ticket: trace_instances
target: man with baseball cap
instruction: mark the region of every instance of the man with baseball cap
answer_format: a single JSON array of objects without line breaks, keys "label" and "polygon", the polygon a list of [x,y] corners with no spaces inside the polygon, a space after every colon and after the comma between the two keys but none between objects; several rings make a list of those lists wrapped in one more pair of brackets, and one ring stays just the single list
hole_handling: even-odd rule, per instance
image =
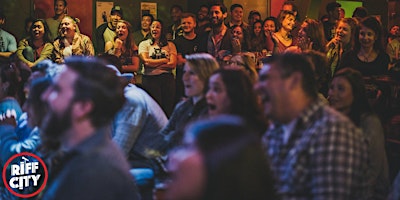
[{"label": "man with baseball cap", "polygon": [[121,7],[117,5],[116,5],[111,9],[109,22],[101,25],[96,29],[95,36],[95,43],[94,41],[96,53],[104,53],[104,51],[105,43],[109,41],[113,41],[116,35],[115,29],[116,31],[117,22],[123,18],[123,12]]}]

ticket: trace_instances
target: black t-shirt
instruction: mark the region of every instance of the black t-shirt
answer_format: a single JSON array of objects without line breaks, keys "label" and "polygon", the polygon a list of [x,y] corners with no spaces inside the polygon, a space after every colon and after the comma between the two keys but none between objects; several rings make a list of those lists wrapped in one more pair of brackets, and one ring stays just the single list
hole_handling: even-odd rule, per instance
[{"label": "black t-shirt", "polygon": [[196,35],[196,37],[195,38],[191,40],[187,39],[183,36],[178,36],[173,42],[175,45],[178,53],[182,54],[183,58],[186,54],[187,55],[195,53],[206,52],[206,47],[207,43],[206,39],[202,36]]}]

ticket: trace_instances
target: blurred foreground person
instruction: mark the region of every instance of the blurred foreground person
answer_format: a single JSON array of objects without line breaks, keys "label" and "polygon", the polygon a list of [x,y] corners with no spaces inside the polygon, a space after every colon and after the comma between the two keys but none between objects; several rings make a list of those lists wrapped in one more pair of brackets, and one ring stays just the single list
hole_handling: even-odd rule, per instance
[{"label": "blurred foreground person", "polygon": [[348,118],[330,108],[319,100],[312,65],[304,55],[286,53],[279,56],[274,56],[263,68],[260,72],[259,80],[255,87],[256,91],[260,94],[265,113],[274,122],[263,136],[263,143],[271,162],[273,174],[277,180],[276,188],[283,199],[364,199],[367,192],[365,177],[367,170],[368,159],[367,145],[360,130],[356,128]]},{"label": "blurred foreground person", "polygon": [[184,141],[185,147],[174,152],[170,157],[169,169],[172,171],[172,179],[167,191],[167,195],[168,199],[179,200],[219,200],[223,199],[236,200],[244,200],[277,199],[273,187],[273,181],[271,172],[269,168],[267,160],[263,154],[259,137],[249,129],[241,119],[233,116],[220,116],[211,120],[200,121],[190,126],[186,133]]},{"label": "blurred foreground person", "polygon": [[124,92],[120,80],[112,69],[108,68],[98,61],[93,59],[82,57],[72,57],[66,60],[64,69],[56,78],[53,85],[49,87],[41,98],[48,103],[49,111],[45,117],[43,124],[41,137],[43,145],[50,151],[64,151],[57,157],[52,157],[53,162],[50,167],[49,182],[43,194],[43,199],[130,199],[140,199],[133,179],[129,172],[129,166],[125,157],[111,139],[110,124],[115,115],[125,102]]}]

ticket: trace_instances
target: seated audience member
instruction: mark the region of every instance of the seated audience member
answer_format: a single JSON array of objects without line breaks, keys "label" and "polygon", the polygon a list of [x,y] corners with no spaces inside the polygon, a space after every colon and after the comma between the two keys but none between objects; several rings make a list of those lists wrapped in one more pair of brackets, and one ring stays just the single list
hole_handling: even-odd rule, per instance
[{"label": "seated audience member", "polygon": [[[268,52],[272,53],[274,50],[275,45],[276,41],[273,38],[273,34],[278,31],[279,24],[278,20],[274,17],[270,16],[271,17],[267,17],[263,22],[263,30],[264,46],[267,51],[266,53]],[[264,54],[263,56],[265,56]]]},{"label": "seated audience member", "polygon": [[257,81],[258,77],[258,73],[257,71],[255,59],[256,59],[254,54],[249,52],[245,52],[247,53],[243,53],[237,54],[233,56],[227,61],[223,67],[224,68],[229,68],[240,69],[245,70],[245,71],[249,76],[253,84]]},{"label": "seated audience member", "polygon": [[53,83],[41,97],[48,104],[48,109],[41,127],[41,141],[44,148],[49,152],[55,152],[46,158],[52,162],[49,173],[49,180],[42,194],[42,199],[88,199],[135,200],[140,199],[137,188],[132,177],[129,172],[129,166],[124,156],[110,138],[111,133],[110,125],[116,114],[125,103],[124,93],[122,83],[113,70],[108,68],[104,64],[93,58],[72,56],[65,60],[65,68],[55,79]]},{"label": "seated audience member", "polygon": [[23,107],[26,113],[21,116],[18,123],[18,127],[14,127],[13,124],[1,125],[0,128],[0,144],[1,150],[0,159],[0,163],[4,164],[9,158],[15,154],[23,152],[35,152],[40,142],[39,129],[43,118],[47,111],[46,104],[41,100],[41,96],[44,92],[51,84],[51,78],[36,78],[36,80],[33,80],[29,91],[29,96]]},{"label": "seated audience member", "polygon": [[250,44],[248,35],[247,34],[247,30],[243,29],[241,26],[237,25],[233,25],[230,30],[232,38],[231,37],[232,47],[232,55],[239,54],[237,53],[245,52],[249,51],[250,47],[249,44]]},{"label": "seated audience member", "polygon": [[51,40],[49,36],[50,32],[46,22],[41,19],[37,19],[32,22],[32,26],[30,28],[29,36],[19,42],[18,49],[16,53],[19,59],[23,62],[29,67],[33,67],[38,63],[46,59],[51,59],[53,51],[53,45]]},{"label": "seated audience member", "polygon": [[336,71],[342,59],[342,55],[353,49],[354,43],[356,39],[355,36],[356,33],[357,23],[354,19],[350,18],[344,18],[339,20],[336,28],[335,35],[327,44],[327,56],[329,64],[330,76],[331,78]]},{"label": "seated audience member", "polygon": [[200,118],[205,116],[207,113],[207,104],[205,96],[208,80],[212,73],[220,67],[215,59],[215,58],[208,54],[203,53],[186,55],[186,62],[184,66],[184,72],[182,77],[184,86],[185,94],[188,98],[188,99],[181,101],[175,108],[171,116],[167,125],[161,130],[161,134],[166,137],[167,146],[165,152],[180,144],[183,137],[183,131],[187,124]]},{"label": "seated audience member", "polygon": [[383,47],[382,28],[380,22],[374,17],[367,17],[360,22],[360,26],[357,30],[355,34],[357,38],[355,41],[354,49],[344,54],[339,65],[339,69],[349,67],[361,72],[362,75],[368,77],[376,75],[384,75],[388,73],[388,69],[390,60]]},{"label": "seated audience member", "polygon": [[251,79],[244,69],[219,69],[212,74],[209,80],[208,86],[208,90],[206,94],[206,98],[208,106],[208,115],[211,117],[225,114],[238,116],[244,119],[255,132],[261,134],[266,130],[267,125],[267,121],[262,114],[261,107],[258,97],[253,90],[253,84]]},{"label": "seated audience member", "polygon": [[171,175],[171,181],[168,185],[166,195],[168,199],[181,200],[193,199],[204,200],[223,200],[221,199],[243,200],[278,199],[274,188],[274,183],[268,162],[263,154],[259,137],[250,129],[246,125],[240,118],[231,116],[221,116],[219,117],[197,122],[192,125],[187,129],[184,141],[184,147],[171,153],[170,157],[169,168]]},{"label": "seated audience member", "polygon": [[175,83],[174,76],[172,72],[176,67],[177,61],[177,51],[174,43],[167,41],[165,34],[165,28],[160,20],[153,20],[150,30],[152,38],[140,43],[139,48],[139,54],[144,63],[144,73],[142,81],[143,87],[160,105],[168,117],[170,116],[173,110],[175,97]]},{"label": "seated audience member", "polygon": [[[133,84],[124,84],[124,95],[126,99],[125,103],[113,120],[112,125],[112,139],[122,150],[126,156],[131,168],[151,168],[157,173],[160,171],[159,166],[154,162],[153,158],[160,156],[161,146],[159,141],[163,141],[163,137],[157,133],[168,123],[168,120],[161,108],[150,95],[142,89]],[[115,71],[118,76],[124,76],[120,71],[120,66],[113,61],[118,58],[116,58],[111,55],[103,55],[99,57],[107,63],[114,64],[112,65],[106,65]],[[123,79],[127,77],[120,77]]]},{"label": "seated audience member", "polygon": [[19,119],[22,113],[22,110],[19,103],[17,99],[17,92],[19,88],[20,83],[19,76],[19,72],[17,68],[14,63],[1,63],[0,66],[0,121],[2,119],[14,117],[12,119],[12,121],[15,126],[18,119]]},{"label": "seated audience member", "polygon": [[16,40],[14,36],[3,29],[4,25],[6,21],[6,17],[0,10],[0,63],[7,63],[8,58],[17,50],[17,44]]},{"label": "seated audience member", "polygon": [[122,20],[123,16],[123,12],[120,6],[116,5],[111,9],[109,18],[110,18],[108,22],[102,24],[98,27],[96,28],[94,36],[95,40],[94,41],[95,49],[97,54],[103,53],[105,52],[104,48],[107,42],[110,41],[114,41],[115,37],[117,36],[116,32],[118,20]]},{"label": "seated audience member", "polygon": [[132,33],[132,27],[130,23],[124,20],[119,20],[117,23],[115,33],[116,31],[116,37],[111,41],[106,42],[105,47],[105,52],[118,57],[122,65],[121,72],[129,72],[131,73],[139,71],[139,65],[138,48],[135,44],[134,39]]},{"label": "seated audience member", "polygon": [[318,92],[318,98],[326,104],[328,104],[328,100],[326,99],[329,87],[330,76],[329,74],[328,65],[328,61],[325,54],[322,53],[318,51],[312,50],[307,50],[302,53],[308,58],[309,58],[312,64],[312,68],[314,72],[314,77],[316,81],[316,88]]},{"label": "seated audience member", "polygon": [[81,34],[77,31],[78,29],[77,19],[69,16],[65,16],[62,20],[60,26],[60,36],[53,42],[54,48],[54,62],[59,63],[64,63],[64,59],[68,57],[73,55],[82,56],[94,56],[94,48],[92,42],[88,36]]},{"label": "seated audience member", "polygon": [[388,164],[385,149],[384,131],[380,120],[376,114],[374,114],[368,100],[365,90],[364,82],[361,73],[350,68],[345,68],[336,72],[333,78],[328,92],[330,105],[337,110],[349,117],[353,122],[357,126],[361,129],[368,142],[369,166],[369,172],[367,176],[367,182],[371,188],[371,199],[385,199],[388,194],[389,185],[388,170]]},{"label": "seated audience member", "polygon": [[250,36],[249,40],[250,42],[250,51],[258,53],[261,53],[263,49],[266,49],[265,45],[264,34],[263,29],[262,31],[263,22],[259,20],[256,20],[251,27],[252,28],[250,32],[249,30]]},{"label": "seated audience member", "polygon": [[368,170],[368,159],[367,144],[362,133],[348,118],[330,108],[318,99],[318,95],[312,65],[304,55],[289,53],[273,56],[269,61],[265,63],[259,74],[259,80],[254,87],[260,96],[264,109],[264,114],[271,119],[272,123],[262,139],[276,182],[275,188],[282,199],[366,199],[367,195],[366,174]]}]

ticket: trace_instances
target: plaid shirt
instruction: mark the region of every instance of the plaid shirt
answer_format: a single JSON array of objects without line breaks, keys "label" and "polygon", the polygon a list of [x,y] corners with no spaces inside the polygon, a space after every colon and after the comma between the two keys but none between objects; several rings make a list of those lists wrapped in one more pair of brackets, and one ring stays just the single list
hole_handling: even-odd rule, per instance
[{"label": "plaid shirt", "polygon": [[276,177],[276,189],[283,199],[320,199],[327,200],[332,199],[339,200],[352,199],[364,199],[368,189],[365,183],[365,177],[367,169],[368,160],[367,156],[367,144],[360,131],[347,118],[318,101],[309,106],[297,119],[292,132],[291,132],[287,143],[283,143],[283,130],[281,126],[277,125],[271,126],[263,138],[263,142],[271,163],[271,167]]}]

